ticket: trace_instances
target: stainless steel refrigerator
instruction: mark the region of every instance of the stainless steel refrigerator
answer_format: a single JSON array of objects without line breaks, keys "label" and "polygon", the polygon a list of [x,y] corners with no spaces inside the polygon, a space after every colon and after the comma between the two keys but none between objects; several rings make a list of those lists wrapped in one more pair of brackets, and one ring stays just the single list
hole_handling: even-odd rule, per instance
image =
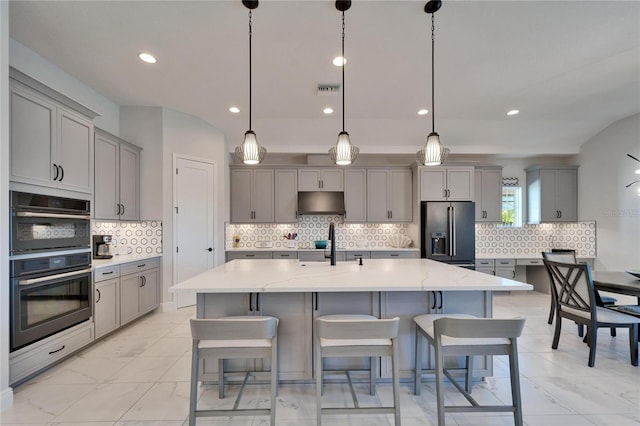
[{"label": "stainless steel refrigerator", "polygon": [[421,202],[421,257],[471,269],[475,269],[475,202]]}]

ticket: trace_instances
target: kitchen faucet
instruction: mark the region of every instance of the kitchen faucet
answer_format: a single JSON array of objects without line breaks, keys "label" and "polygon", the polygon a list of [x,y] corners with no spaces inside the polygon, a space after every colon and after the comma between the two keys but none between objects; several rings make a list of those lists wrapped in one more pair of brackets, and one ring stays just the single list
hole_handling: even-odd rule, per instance
[{"label": "kitchen faucet", "polygon": [[328,238],[331,242],[331,246],[330,255],[325,255],[325,258],[329,258],[330,260],[330,265],[335,266],[336,264],[336,247],[335,230],[335,226],[333,222],[331,222],[329,226],[329,234]]}]

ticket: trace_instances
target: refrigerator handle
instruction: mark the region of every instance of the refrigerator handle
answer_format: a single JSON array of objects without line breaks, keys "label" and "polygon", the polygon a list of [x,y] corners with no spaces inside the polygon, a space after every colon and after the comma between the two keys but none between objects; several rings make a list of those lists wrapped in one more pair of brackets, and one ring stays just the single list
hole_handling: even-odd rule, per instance
[{"label": "refrigerator handle", "polygon": [[447,224],[448,228],[447,243],[447,254],[448,256],[452,256],[452,251],[453,231],[452,226],[453,222],[452,211],[452,207],[448,205],[447,210]]},{"label": "refrigerator handle", "polygon": [[451,238],[452,256],[457,256],[456,237],[456,220],[455,207],[451,206],[451,215],[452,219],[451,224]]}]

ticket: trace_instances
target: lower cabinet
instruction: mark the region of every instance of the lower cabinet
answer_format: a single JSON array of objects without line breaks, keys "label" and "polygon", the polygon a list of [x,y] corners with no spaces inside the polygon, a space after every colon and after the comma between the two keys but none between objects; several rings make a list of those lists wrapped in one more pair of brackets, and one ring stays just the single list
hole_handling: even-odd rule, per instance
[{"label": "lower cabinet", "polygon": [[115,330],[120,327],[120,281],[118,277],[98,282],[95,282],[95,294],[94,298],[95,302],[94,314],[95,332],[95,337],[99,338]]}]

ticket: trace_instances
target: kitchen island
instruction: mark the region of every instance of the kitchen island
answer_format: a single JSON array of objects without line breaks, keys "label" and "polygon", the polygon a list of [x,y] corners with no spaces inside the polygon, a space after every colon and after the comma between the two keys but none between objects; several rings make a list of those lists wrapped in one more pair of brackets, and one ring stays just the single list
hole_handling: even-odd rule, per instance
[{"label": "kitchen island", "polygon": [[[426,313],[467,313],[483,317],[492,317],[492,291],[532,290],[531,285],[425,259],[365,259],[362,266],[357,261],[339,262],[333,267],[327,262],[301,262],[297,260],[234,260],[171,287],[170,292],[197,292],[197,316],[202,319],[232,315],[272,315],[279,318],[280,376],[283,380],[309,380],[313,378],[313,321],[317,316],[340,313],[368,314],[383,318],[399,316],[401,320],[399,340],[401,376],[410,377],[413,372],[415,329],[412,320],[414,316]],[[328,360],[327,369],[367,368],[367,360]],[[491,363],[488,357],[476,361],[475,375],[483,377],[491,374]],[[230,369],[261,369],[252,361],[235,361],[230,363]],[[215,380],[216,363],[204,363],[203,380]],[[379,373],[382,378],[390,377],[390,364],[383,358]],[[430,357],[422,362],[425,370],[433,365]]]}]

